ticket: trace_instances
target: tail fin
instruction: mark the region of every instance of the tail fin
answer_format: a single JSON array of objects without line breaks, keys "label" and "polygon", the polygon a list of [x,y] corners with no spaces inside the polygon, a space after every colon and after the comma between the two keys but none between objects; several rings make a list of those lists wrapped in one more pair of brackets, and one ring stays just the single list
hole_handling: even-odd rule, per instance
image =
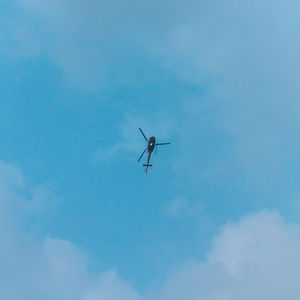
[{"label": "tail fin", "polygon": [[145,171],[145,175],[146,173],[147,175],[148,167],[152,167],[152,164],[145,164],[142,166],[145,166],[147,168],[143,171]]}]

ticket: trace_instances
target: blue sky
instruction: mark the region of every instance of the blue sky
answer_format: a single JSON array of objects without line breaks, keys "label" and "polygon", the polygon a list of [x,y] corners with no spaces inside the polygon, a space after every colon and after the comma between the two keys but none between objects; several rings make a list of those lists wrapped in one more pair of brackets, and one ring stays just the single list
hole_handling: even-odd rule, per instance
[{"label": "blue sky", "polygon": [[[175,3],[171,1],[129,2],[50,0],[41,2],[37,0],[7,0],[1,2],[0,71],[0,221],[1,225],[0,252],[0,294],[3,299],[113,299],[249,299],[296,299],[300,294],[298,285],[300,258],[299,195],[299,93],[299,23],[300,5],[295,1],[188,1]],[[153,159],[153,166],[147,177],[136,161],[145,146],[137,127],[142,127],[147,136],[155,135],[159,141],[171,141],[171,146],[161,148]]]}]

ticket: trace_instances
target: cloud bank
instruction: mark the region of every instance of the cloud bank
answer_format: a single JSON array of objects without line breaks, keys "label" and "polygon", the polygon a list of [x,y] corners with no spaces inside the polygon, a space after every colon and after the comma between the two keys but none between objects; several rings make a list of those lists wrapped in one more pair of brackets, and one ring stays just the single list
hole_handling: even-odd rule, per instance
[{"label": "cloud bank", "polygon": [[226,299],[294,299],[300,296],[300,289],[298,284],[300,259],[300,226],[292,224],[286,224],[277,213],[267,211],[243,217],[239,222],[225,225],[219,235],[215,237],[212,249],[207,255],[206,261],[189,263],[179,269],[164,286],[158,299],[213,299],[217,300]]},{"label": "cloud bank", "polygon": [[[36,189],[26,179],[19,168],[11,164],[0,162],[0,284],[0,298],[5,299],[68,299],[72,300],[77,299],[87,300],[106,299],[118,300],[125,299],[139,299],[138,293],[134,291],[130,284],[120,278],[115,270],[109,270],[97,275],[88,269],[89,258],[87,253],[67,240],[61,240],[47,236],[38,240],[34,229],[25,230],[24,222],[29,218],[41,213],[41,206],[32,190]],[[43,196],[39,198],[48,208],[47,213],[52,213],[44,196],[48,192],[44,189]],[[47,202],[54,202],[51,194],[47,199]]]},{"label": "cloud bank", "polygon": [[14,166],[1,162],[0,167],[1,206],[0,231],[0,280],[1,284],[0,297],[4,299],[44,299],[119,300],[140,300],[213,299],[217,300],[232,299],[271,299],[297,299],[300,295],[300,288],[298,282],[300,275],[300,225],[286,223],[277,212],[264,211],[243,217],[237,222],[230,222],[222,227],[204,261],[191,261],[179,266],[169,274],[169,279],[165,282],[156,283],[156,289],[149,282],[149,289],[143,293],[137,292],[131,283],[122,279],[114,269],[96,273],[89,270],[89,257],[88,253],[67,240],[62,240],[50,237],[38,239],[32,233],[21,230],[20,219],[16,218],[13,211],[3,210],[3,204],[8,202],[13,203],[19,201],[17,187],[23,184],[24,178],[21,171]]}]

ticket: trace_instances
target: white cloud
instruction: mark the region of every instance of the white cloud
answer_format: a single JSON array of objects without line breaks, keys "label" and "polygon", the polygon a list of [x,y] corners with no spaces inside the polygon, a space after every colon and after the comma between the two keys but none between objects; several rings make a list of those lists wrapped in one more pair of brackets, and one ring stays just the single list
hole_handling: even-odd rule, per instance
[{"label": "white cloud", "polygon": [[[277,213],[266,211],[247,216],[236,222],[225,225],[214,239],[212,248],[203,261],[192,261],[181,266],[171,274],[166,282],[160,283],[161,288],[153,288],[141,295],[136,291],[130,282],[125,281],[119,277],[116,271],[110,270],[99,273],[91,272],[88,267],[88,253],[66,240],[61,240],[49,237],[39,240],[21,230],[19,219],[11,212],[2,210],[2,213],[14,218],[0,218],[0,299],[20,299],[109,300],[161,300],[203,299],[222,300],[249,299],[273,300],[282,299],[293,300],[300,297],[300,288],[298,280],[300,276],[300,225],[286,223]],[[2,162],[0,176],[1,190],[11,191],[0,195],[1,204],[4,196],[11,202],[15,202],[19,186],[24,186],[25,179],[19,169]]]},{"label": "white cloud", "polygon": [[[72,300],[76,299],[89,300],[109,299],[113,300],[134,299],[139,299],[138,293],[133,290],[130,284],[119,278],[115,271],[107,271],[97,275],[87,269],[88,254],[67,240],[62,240],[49,237],[39,240],[31,234],[22,230],[22,218],[21,214],[25,215],[32,210],[31,198],[27,199],[26,194],[30,194],[31,188],[19,168],[0,161],[0,208],[1,212],[0,225],[0,298],[21,300],[26,299],[47,299],[52,300],[57,299]],[[22,209],[20,213],[6,207],[15,207],[22,202]],[[39,213],[39,209],[34,212]]]},{"label": "white cloud", "polygon": [[172,300],[191,299],[233,300],[238,299],[255,299],[259,300],[284,299],[296,299],[300,297],[300,288],[298,281],[300,274],[300,226],[293,224],[286,224],[277,213],[267,211],[245,217],[236,223],[230,223],[224,226],[219,234],[214,240],[213,249],[208,253],[206,261],[200,262],[191,262],[179,268],[164,285],[158,299]]},{"label": "white cloud", "polygon": [[86,292],[83,298],[85,300],[98,300],[102,299],[117,300],[141,300],[142,298],[128,283],[120,279],[115,271],[109,271],[100,275],[100,276]]},{"label": "white cloud", "polygon": [[7,234],[10,238],[0,239],[1,248],[0,252],[2,259],[0,262],[0,279],[1,283],[0,296],[3,299],[57,299],[72,300],[76,299],[87,300],[94,300],[107,299],[112,300],[139,299],[138,293],[134,291],[130,284],[119,278],[115,271],[106,271],[99,274],[94,274],[87,269],[87,257],[86,253],[68,241],[55,239],[49,237],[40,242],[21,235],[11,232]]},{"label": "white cloud", "polygon": [[[185,143],[191,140],[190,135],[201,137],[201,130],[196,128],[198,123],[202,130],[218,130],[226,134],[232,141],[233,146],[229,155],[221,148],[223,161],[217,163],[217,169],[227,168],[227,173],[234,169],[242,169],[243,174],[247,174],[247,180],[268,189],[289,178],[291,171],[298,156],[297,150],[299,146],[297,141],[299,122],[298,117],[300,109],[299,102],[300,89],[297,79],[300,75],[300,67],[298,55],[300,49],[299,28],[299,18],[300,4],[293,0],[272,2],[265,0],[246,3],[245,1],[217,1],[203,2],[203,8],[199,13],[199,17],[173,27],[171,34],[160,47],[170,68],[174,70],[180,61],[188,80],[205,87],[204,96],[193,99],[187,106],[189,110],[186,119],[192,118],[191,125],[183,130],[183,135],[190,130],[189,139],[183,138]],[[189,169],[189,165],[194,165],[196,160],[202,165],[201,159],[194,156],[184,162],[181,169]],[[206,121],[208,116],[208,126],[203,126],[202,118]],[[224,156],[228,157],[232,160],[224,163]],[[199,142],[196,149],[202,150]],[[209,160],[210,165],[215,163]]]},{"label": "white cloud", "polygon": [[[115,2],[105,1],[100,2],[79,0],[75,1],[45,1],[41,2],[34,0],[20,0],[25,15],[35,20],[38,26],[31,26],[31,31],[39,44],[41,49],[47,53],[63,71],[65,76],[71,83],[87,89],[97,89],[109,86],[113,76],[113,82],[133,81],[138,78],[137,69],[139,57],[150,56],[143,40],[154,31],[158,34],[161,34],[160,24],[164,28],[167,23],[162,13],[158,13],[162,7],[160,2],[156,1],[145,7],[145,3],[139,3],[135,1],[124,2],[120,1]],[[162,5],[167,9],[170,2]],[[172,10],[168,9],[168,15]]]},{"label": "white cloud", "polygon": [[18,166],[0,161],[0,207],[2,215],[6,218],[12,215],[15,215],[21,218],[26,214],[32,218],[47,211],[49,213],[58,206],[61,200],[53,191],[55,187],[54,185],[48,184],[33,185],[24,177]]}]

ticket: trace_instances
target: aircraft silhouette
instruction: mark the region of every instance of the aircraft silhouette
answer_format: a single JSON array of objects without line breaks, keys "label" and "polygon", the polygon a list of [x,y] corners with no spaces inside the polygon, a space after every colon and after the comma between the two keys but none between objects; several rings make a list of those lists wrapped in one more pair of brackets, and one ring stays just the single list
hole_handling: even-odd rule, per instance
[{"label": "aircraft silhouette", "polygon": [[155,153],[157,150],[157,146],[163,145],[167,145],[170,144],[169,142],[165,143],[156,143],[156,138],[153,136],[148,140],[141,128],[139,128],[140,131],[147,143],[147,146],[141,155],[138,160],[139,163],[143,156],[147,149],[148,151],[148,153],[147,164],[143,164],[144,167],[146,167],[145,172],[147,175],[148,167],[153,167],[151,166],[153,165],[149,164],[151,156],[151,155],[155,149]]}]

